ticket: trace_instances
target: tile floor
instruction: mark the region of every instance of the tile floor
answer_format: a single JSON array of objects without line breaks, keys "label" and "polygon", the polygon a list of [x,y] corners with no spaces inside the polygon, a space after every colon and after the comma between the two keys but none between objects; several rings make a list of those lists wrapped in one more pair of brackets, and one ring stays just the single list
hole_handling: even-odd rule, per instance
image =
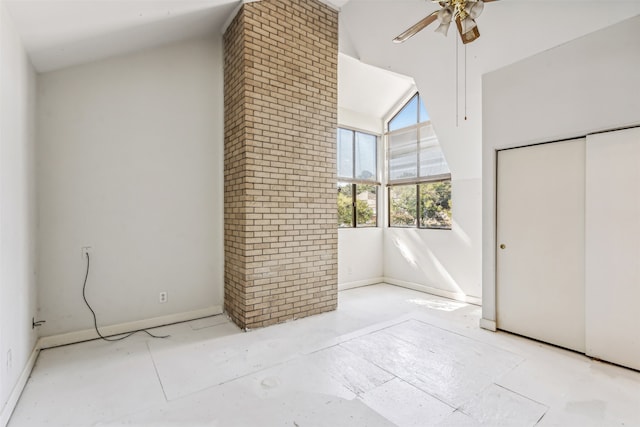
[{"label": "tile floor", "polygon": [[353,426],[616,426],[640,426],[640,373],[589,359],[581,355],[505,333],[493,333],[477,328],[481,308],[387,285],[378,285],[341,292],[338,311],[246,333],[240,331],[222,315],[156,329],[156,333],[171,333],[170,339],[156,340],[140,334],[118,343],[95,341],[42,351],[10,423],[9,427],[62,426]]}]

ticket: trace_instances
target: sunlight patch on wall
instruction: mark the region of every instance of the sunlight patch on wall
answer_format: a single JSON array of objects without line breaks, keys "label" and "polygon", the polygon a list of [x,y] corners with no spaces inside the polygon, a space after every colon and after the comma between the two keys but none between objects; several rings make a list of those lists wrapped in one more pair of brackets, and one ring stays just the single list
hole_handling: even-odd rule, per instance
[{"label": "sunlight patch on wall", "polygon": [[398,249],[405,260],[410,264],[415,267],[417,267],[417,263],[415,257],[409,248],[398,238],[394,238],[393,241],[394,244]]}]

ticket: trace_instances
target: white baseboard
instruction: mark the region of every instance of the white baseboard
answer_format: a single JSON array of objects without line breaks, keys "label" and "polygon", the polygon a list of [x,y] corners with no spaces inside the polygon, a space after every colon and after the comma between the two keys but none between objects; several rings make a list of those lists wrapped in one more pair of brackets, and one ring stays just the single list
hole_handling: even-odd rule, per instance
[{"label": "white baseboard", "polygon": [[338,290],[340,291],[357,288],[367,286],[383,283],[385,279],[382,277],[375,278],[358,281],[350,282],[338,284]]},{"label": "white baseboard", "polygon": [[[210,316],[222,314],[223,310],[222,306],[218,305],[203,309],[148,319],[108,326],[100,327],[101,334],[105,336],[121,334],[143,329],[148,329]],[[62,334],[44,337],[39,338],[37,345],[38,349],[43,349],[76,343],[99,338],[99,337],[94,329],[89,329]]]},{"label": "white baseboard", "polygon": [[18,401],[35,365],[40,350],[37,344],[36,344],[24,368],[5,405],[0,413],[0,426],[5,427],[8,423]]},{"label": "white baseboard", "polygon": [[490,331],[495,332],[497,331],[497,325],[495,321],[482,318],[481,318],[479,322],[479,326],[482,328]]},{"label": "white baseboard", "polygon": [[480,298],[467,295],[460,293],[453,292],[436,288],[421,284],[399,280],[387,277],[384,277],[384,282],[389,284],[414,290],[458,301],[481,306],[483,301]]}]

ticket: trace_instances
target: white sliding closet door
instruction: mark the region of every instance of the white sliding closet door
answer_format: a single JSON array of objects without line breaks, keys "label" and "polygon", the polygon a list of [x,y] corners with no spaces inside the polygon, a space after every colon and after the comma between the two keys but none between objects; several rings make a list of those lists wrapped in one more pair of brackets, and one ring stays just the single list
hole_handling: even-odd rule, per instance
[{"label": "white sliding closet door", "polygon": [[586,335],[586,353],[591,356],[633,368],[640,369],[640,270],[640,127],[588,136],[586,155]]},{"label": "white sliding closet door", "polygon": [[500,151],[497,160],[497,278],[497,324],[498,328],[582,352],[585,348],[584,297],[584,250],[585,138],[574,140]]}]

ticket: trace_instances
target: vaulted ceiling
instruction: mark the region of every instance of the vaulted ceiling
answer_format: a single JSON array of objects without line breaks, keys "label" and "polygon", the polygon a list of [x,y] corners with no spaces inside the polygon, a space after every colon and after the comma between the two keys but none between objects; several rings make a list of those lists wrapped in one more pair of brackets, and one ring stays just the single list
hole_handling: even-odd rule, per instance
[{"label": "vaulted ceiling", "polygon": [[219,34],[224,24],[241,1],[237,0],[125,0],[121,1],[89,0],[2,0],[8,7],[10,14],[36,69],[43,72],[167,43],[210,34]]},{"label": "vaulted ceiling", "polygon": [[[481,174],[481,75],[640,13],[640,2],[633,0],[500,0],[486,5],[483,13],[477,20],[482,38],[464,47],[458,41],[453,27],[446,38],[428,28],[400,46],[391,42],[395,36],[438,7],[436,3],[426,0],[324,0],[340,10],[340,51],[351,58],[342,59],[341,82],[341,104],[351,109],[361,105],[367,114],[380,115],[391,105],[394,96],[402,96],[403,79],[396,80],[399,74],[412,77],[423,95],[454,176],[463,179],[478,179]],[[220,33],[241,2],[237,0],[129,0],[115,1],[93,0],[1,0],[7,7],[37,70],[43,72],[183,39]],[[386,75],[380,70],[389,70],[397,74]],[[366,79],[362,73],[371,73]]]}]

